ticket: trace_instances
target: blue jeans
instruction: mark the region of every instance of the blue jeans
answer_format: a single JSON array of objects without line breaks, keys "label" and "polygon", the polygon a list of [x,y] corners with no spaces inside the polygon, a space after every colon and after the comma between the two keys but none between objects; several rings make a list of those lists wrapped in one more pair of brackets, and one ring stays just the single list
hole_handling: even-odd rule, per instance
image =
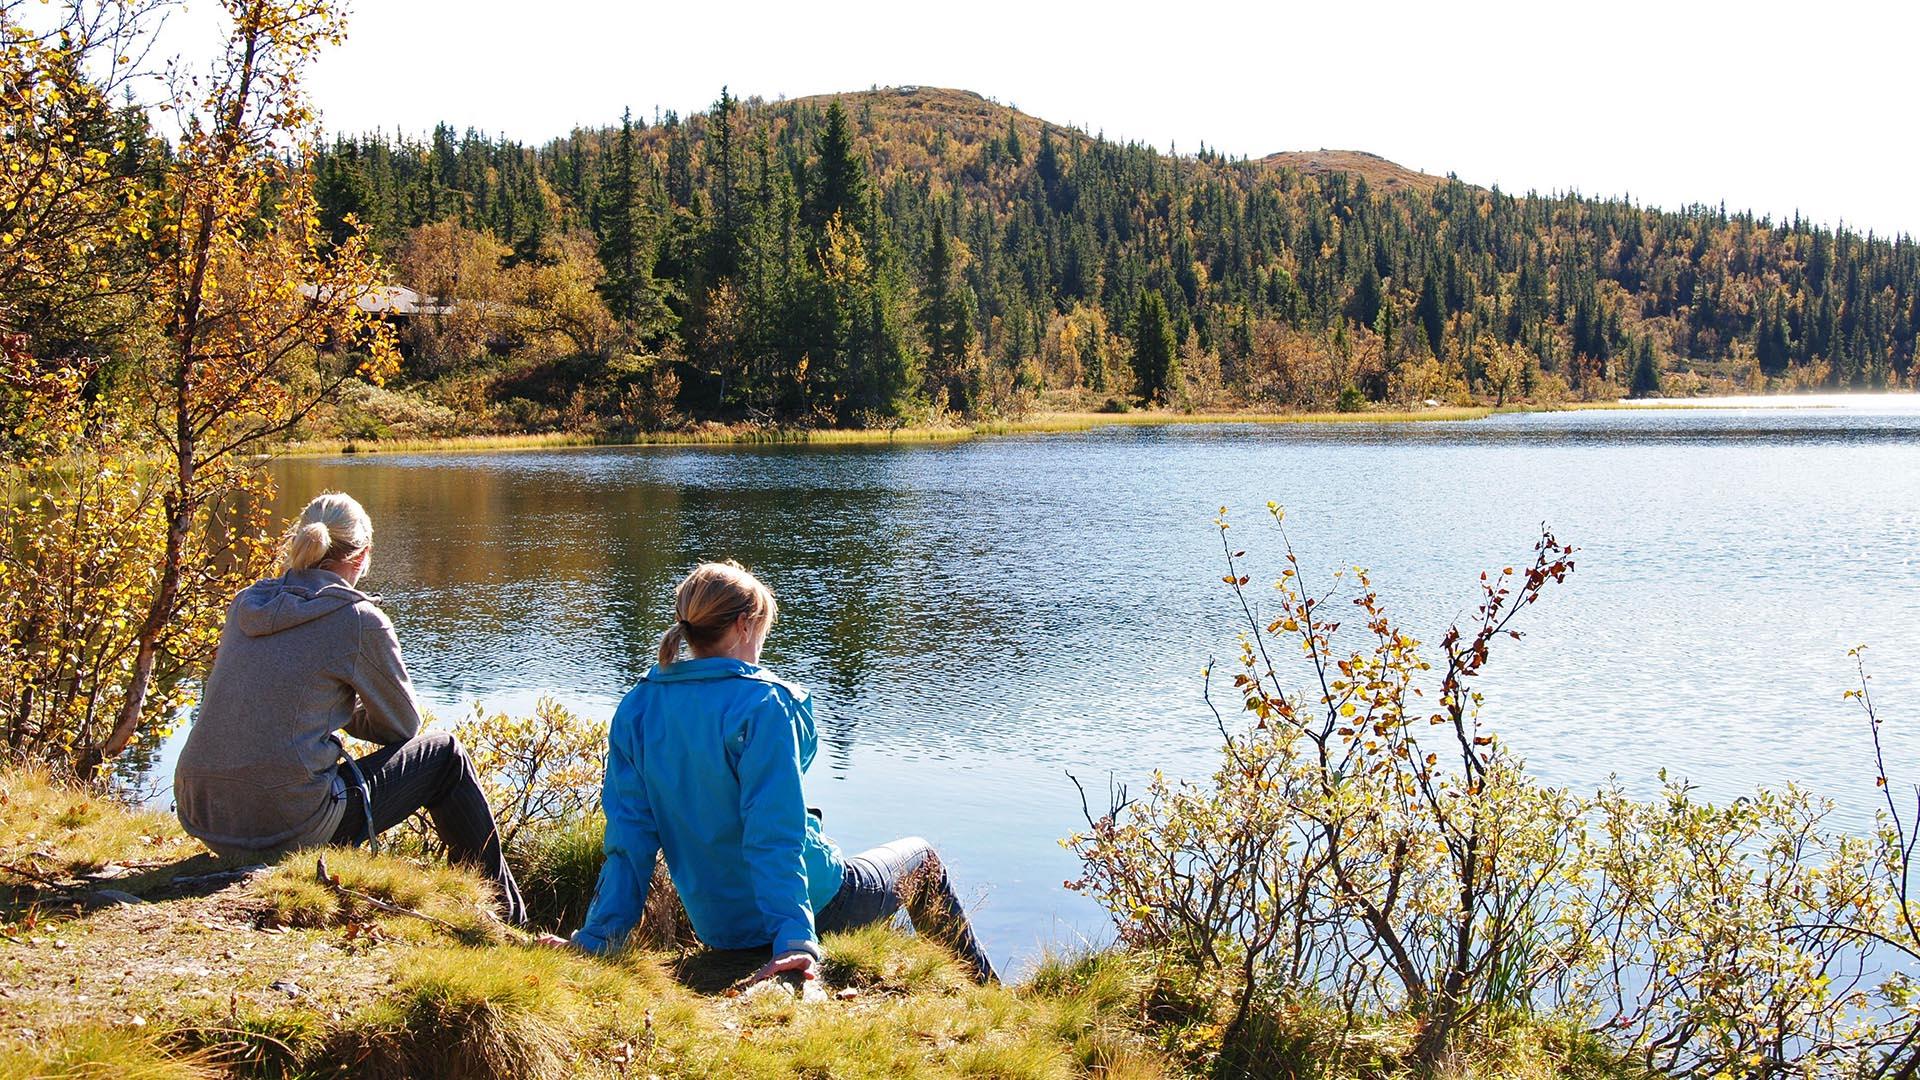
[{"label": "blue jeans", "polygon": [[909,837],[845,858],[842,886],[831,901],[815,915],[816,930],[821,933],[851,930],[885,920],[905,906],[916,932],[952,949],[967,963],[977,981],[984,983],[998,979],[991,962],[974,934],[945,869],[934,849],[922,838]]}]

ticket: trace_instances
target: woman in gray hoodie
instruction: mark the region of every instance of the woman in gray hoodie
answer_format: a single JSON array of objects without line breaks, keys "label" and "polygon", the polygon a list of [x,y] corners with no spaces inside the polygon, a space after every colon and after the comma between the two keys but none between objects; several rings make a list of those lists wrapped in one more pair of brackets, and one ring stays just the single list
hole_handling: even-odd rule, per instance
[{"label": "woman in gray hoodie", "polygon": [[[496,882],[509,922],[524,924],[525,910],[475,769],[461,745],[448,732],[421,732],[421,719],[391,622],[372,597],[354,588],[371,561],[372,527],[365,510],[347,494],[326,493],[310,502],[282,544],[283,574],[248,587],[232,603],[197,715],[179,760],[174,783],[177,812],[185,830],[230,859],[264,860],[301,846],[362,843],[425,808],[453,861],[472,866]],[[336,733],[341,730],[382,747],[357,761],[347,754]]]}]

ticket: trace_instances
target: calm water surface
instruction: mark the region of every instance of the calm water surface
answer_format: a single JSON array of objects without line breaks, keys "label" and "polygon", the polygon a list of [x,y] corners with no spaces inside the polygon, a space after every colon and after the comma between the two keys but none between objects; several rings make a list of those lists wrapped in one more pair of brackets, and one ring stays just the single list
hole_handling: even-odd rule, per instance
[{"label": "calm water surface", "polygon": [[385,597],[422,696],[445,718],[474,702],[523,710],[543,693],[602,718],[646,668],[670,616],[670,585],[698,559],[737,557],[771,582],[783,606],[765,663],[815,691],[823,748],[807,784],[833,835],[849,850],[917,832],[945,851],[997,958],[1019,960],[1047,944],[1106,934],[1099,910],[1062,887],[1076,863],[1057,843],[1081,820],[1070,771],[1103,795],[1108,778],[1137,783],[1154,769],[1196,777],[1209,769],[1214,726],[1199,694],[1207,657],[1233,655],[1234,608],[1223,584],[1214,512],[1228,506],[1257,584],[1278,574],[1278,537],[1260,524],[1267,499],[1283,502],[1310,581],[1360,563],[1412,633],[1431,642],[1473,605],[1477,572],[1525,560],[1543,522],[1581,549],[1575,574],[1527,614],[1525,642],[1499,650],[1486,683],[1486,717],[1551,780],[1590,787],[1612,775],[1642,791],[1665,769],[1719,798],[1793,779],[1834,795],[1848,824],[1865,822],[1874,793],[1862,722],[1839,695],[1853,683],[1847,648],[1867,642],[1897,763],[1913,763],[1920,710],[1920,401],[1854,400],[1832,408],[1577,412],[1434,424],[1166,427],[892,448],[645,448],[292,460],[274,465],[289,514],[320,489],[349,490],[371,510],[379,538],[370,586]]}]

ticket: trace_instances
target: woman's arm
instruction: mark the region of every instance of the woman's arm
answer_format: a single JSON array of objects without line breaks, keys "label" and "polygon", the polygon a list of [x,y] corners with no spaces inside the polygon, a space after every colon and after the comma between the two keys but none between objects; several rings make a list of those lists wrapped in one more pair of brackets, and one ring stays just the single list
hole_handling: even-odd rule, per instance
[{"label": "woman's arm", "polygon": [[759,908],[772,934],[774,955],[798,951],[821,957],[814,928],[804,856],[806,812],[802,788],[802,732],[811,722],[811,700],[791,697],[783,690],[774,690],[749,718],[737,768],[741,797],[742,845]]},{"label": "woman's arm", "polygon": [[636,757],[625,745],[633,731],[616,721],[609,732],[609,751],[603,786],[602,805],[606,821],[604,845],[606,857],[587,916],[581,929],[574,934],[573,942],[589,952],[604,953],[618,949],[643,914],[660,845],[657,827]]},{"label": "woman's arm", "polygon": [[355,658],[352,684],[359,700],[346,730],[349,735],[370,742],[386,745],[408,741],[417,734],[421,725],[421,718],[392,624],[382,611],[368,604],[356,605],[356,614],[361,619],[359,648]]}]

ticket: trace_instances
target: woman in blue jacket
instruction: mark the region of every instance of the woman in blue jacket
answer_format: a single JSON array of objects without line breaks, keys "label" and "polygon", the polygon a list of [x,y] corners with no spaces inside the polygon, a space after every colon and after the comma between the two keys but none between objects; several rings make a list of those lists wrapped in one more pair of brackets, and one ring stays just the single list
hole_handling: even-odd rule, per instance
[{"label": "woman in blue jacket", "polygon": [[889,918],[905,903],[917,929],[955,949],[982,982],[996,977],[932,848],[911,837],[845,859],[805,806],[800,778],[815,756],[817,739],[809,695],[758,667],[761,650],[778,608],[768,587],[735,562],[701,564],[675,589],[676,621],[659,642],[658,663],[620,703],[611,724],[603,797],[606,860],[587,919],[572,941],[590,952],[618,949],[643,912],[656,855],[660,852],[701,942],[720,949],[772,947],[773,958],[754,979],[792,970],[816,978],[820,933],[853,928]]}]

